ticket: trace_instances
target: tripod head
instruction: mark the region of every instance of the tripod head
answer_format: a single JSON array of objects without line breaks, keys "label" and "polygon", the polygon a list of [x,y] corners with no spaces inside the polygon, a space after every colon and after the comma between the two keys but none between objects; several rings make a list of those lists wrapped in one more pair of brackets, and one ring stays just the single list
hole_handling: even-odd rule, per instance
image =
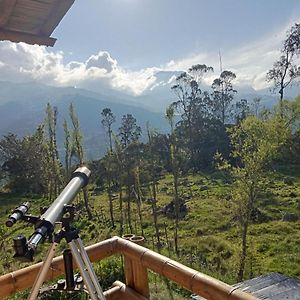
[{"label": "tripod head", "polygon": [[28,202],[23,203],[23,204],[15,209],[9,217],[6,223],[6,226],[10,227],[14,225],[19,219],[34,224],[35,228],[34,232],[27,241],[26,237],[22,235],[17,236],[14,240],[14,245],[15,253],[14,257],[22,261],[33,261],[34,254],[40,242],[41,242],[47,238],[51,239],[54,229],[56,223],[61,221],[64,214],[68,208],[68,204],[71,203],[81,188],[87,186],[91,171],[85,167],[80,167],[73,173],[70,181],[61,193],[44,213],[39,217],[28,215],[26,214],[30,206]]}]

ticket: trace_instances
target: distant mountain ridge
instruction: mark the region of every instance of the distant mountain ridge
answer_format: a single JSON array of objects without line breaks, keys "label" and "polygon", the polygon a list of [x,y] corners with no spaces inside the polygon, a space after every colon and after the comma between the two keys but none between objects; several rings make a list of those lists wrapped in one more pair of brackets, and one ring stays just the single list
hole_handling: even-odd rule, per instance
[{"label": "distant mountain ridge", "polygon": [[[166,107],[171,103],[176,100],[176,96],[170,89],[175,82],[175,78],[182,72],[160,71],[155,74],[156,80],[141,96],[133,96],[107,87],[103,87],[103,93],[72,87],[55,87],[35,82],[17,83],[0,81],[0,136],[12,132],[22,136],[33,133],[38,124],[42,123],[45,117],[46,106],[48,102],[52,105],[58,107],[58,140],[60,148],[63,149],[63,132],[62,125],[64,118],[68,118],[68,108],[71,102],[73,102],[77,111],[81,125],[88,158],[91,159],[99,158],[104,153],[107,146],[106,136],[103,128],[101,124],[101,113],[102,109],[108,107],[112,110],[116,117],[117,121],[114,125],[115,132],[120,125],[121,119],[124,114],[130,113],[136,118],[139,125],[145,129],[146,123],[149,122],[151,126],[163,132],[168,131],[168,125],[165,119],[164,114]],[[250,102],[256,97],[261,97],[261,106],[270,107],[277,103],[279,97],[275,94],[271,94],[268,90],[255,91],[252,87],[240,87],[235,97],[236,100],[242,99],[246,99]],[[299,87],[295,86],[286,91],[286,96],[291,98],[295,96],[299,93]],[[202,89],[212,91],[208,85],[204,85]]]},{"label": "distant mountain ridge", "polygon": [[0,82],[0,135],[2,136],[10,132],[18,134],[20,136],[33,133],[36,127],[44,121],[46,106],[48,102],[57,107],[58,111],[58,144],[62,151],[63,143],[63,120],[68,118],[68,111],[70,103],[73,103],[79,118],[84,140],[87,156],[90,159],[96,159],[103,155],[107,146],[105,133],[101,123],[101,111],[108,106],[116,116],[116,122],[114,125],[115,132],[120,125],[122,116],[129,113],[133,115],[137,120],[138,125],[145,129],[147,121],[153,127],[163,131],[167,130],[167,123],[162,113],[153,112],[135,103],[130,101],[130,97],[124,96],[124,100],[120,97],[104,95],[80,89],[69,87],[54,87],[33,83],[20,83]]}]

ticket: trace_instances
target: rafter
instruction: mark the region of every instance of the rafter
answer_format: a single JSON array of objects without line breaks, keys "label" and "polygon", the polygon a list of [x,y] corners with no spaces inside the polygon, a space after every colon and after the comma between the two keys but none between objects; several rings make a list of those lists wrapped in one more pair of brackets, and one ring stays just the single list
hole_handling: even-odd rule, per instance
[{"label": "rafter", "polygon": [[14,42],[24,42],[33,45],[35,44],[48,46],[52,46],[55,44],[56,40],[55,38],[49,37],[47,36],[33,35],[26,33],[19,32],[0,29],[0,40],[8,40]]}]

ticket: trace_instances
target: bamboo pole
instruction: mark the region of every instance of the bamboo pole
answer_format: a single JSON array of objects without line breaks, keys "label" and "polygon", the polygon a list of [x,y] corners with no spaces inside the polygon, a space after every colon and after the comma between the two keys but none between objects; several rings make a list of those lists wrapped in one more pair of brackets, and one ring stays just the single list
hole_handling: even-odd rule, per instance
[{"label": "bamboo pole", "polygon": [[[144,296],[145,298],[149,299],[150,297],[149,286],[148,273],[147,268],[135,260],[132,260],[133,281],[133,285],[132,288],[140,294]],[[144,237],[140,236],[136,236],[131,238],[130,237],[130,241],[137,244],[138,245],[143,246],[145,242]]]},{"label": "bamboo pole", "polygon": [[[132,260],[129,258],[125,256],[124,257],[124,266],[125,282],[127,286],[133,287],[134,285],[133,268],[132,264]],[[135,237],[135,235],[133,234],[126,234],[121,237],[125,240],[131,240],[129,239]]]}]

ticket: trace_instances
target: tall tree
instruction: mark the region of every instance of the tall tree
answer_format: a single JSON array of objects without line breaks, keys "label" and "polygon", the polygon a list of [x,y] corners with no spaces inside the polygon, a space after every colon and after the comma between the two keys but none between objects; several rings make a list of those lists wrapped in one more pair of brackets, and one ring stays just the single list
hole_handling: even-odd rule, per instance
[{"label": "tall tree", "polygon": [[126,176],[125,179],[125,183],[127,187],[127,219],[130,232],[133,232],[131,210],[131,194],[132,190],[131,187],[134,186],[134,180],[133,171],[136,164],[136,158],[131,152],[136,150],[136,145],[138,141],[141,134],[141,127],[136,124],[136,119],[130,114],[126,114],[128,115],[123,115],[121,124],[118,135],[120,139],[121,144],[125,158],[124,162],[125,164],[125,172]]},{"label": "tall tree", "polygon": [[273,68],[268,71],[267,76],[267,81],[272,81],[274,84],[274,91],[278,90],[280,97],[280,105],[281,107],[284,96],[284,90],[295,81],[300,77],[300,66],[296,62],[296,58],[299,57],[300,51],[300,24],[296,23],[287,33],[287,37],[284,41],[283,46],[281,50],[281,55],[279,59],[274,63]]},{"label": "tall tree", "polygon": [[125,180],[124,176],[125,172],[125,159],[124,150],[120,142],[116,136],[114,144],[114,150],[112,154],[113,154],[111,158],[112,159],[111,164],[112,168],[111,169],[114,173],[115,184],[118,188],[119,196],[119,201],[120,221],[120,228],[119,232],[120,236],[122,236],[124,232],[124,219],[123,198],[123,187]]},{"label": "tall tree", "polygon": [[241,121],[237,126],[230,129],[230,135],[233,149],[231,154],[236,164],[230,164],[223,161],[222,168],[228,168],[234,180],[234,184],[232,190],[232,195],[236,209],[236,214],[239,220],[241,227],[241,237],[242,243],[240,261],[238,272],[238,280],[241,281],[244,276],[248,245],[247,241],[249,226],[253,209],[256,204],[257,197],[261,188],[260,183],[273,158],[278,154],[279,148],[285,141],[288,135],[288,131],[282,119],[277,116],[271,116],[263,120],[259,119],[254,116],[251,116]]},{"label": "tall tree", "polygon": [[66,179],[70,178],[69,177],[71,161],[71,136],[66,119],[65,119],[63,124],[64,132],[64,139],[65,157],[65,161],[66,175]]},{"label": "tall tree", "polygon": [[179,217],[179,177],[178,154],[178,147],[176,139],[174,123],[174,116],[175,112],[174,107],[175,106],[171,105],[167,108],[165,116],[170,125],[171,130],[170,137],[170,149],[171,161],[173,180],[174,190],[175,218],[174,237],[175,251],[178,256],[179,251],[178,244],[178,239]]},{"label": "tall tree", "polygon": [[[157,241],[157,246],[159,250],[161,246],[160,234],[158,223],[157,196],[157,187],[158,183],[162,170],[162,165],[159,153],[160,149],[157,147],[158,133],[154,130],[150,128],[149,123],[147,123],[147,130],[148,140],[147,147],[148,147],[146,164],[145,168],[149,175],[149,188],[152,200],[151,199],[152,212]],[[147,162],[148,159],[148,164]]]},{"label": "tall tree", "polygon": [[112,143],[112,125],[115,121],[115,117],[112,112],[110,108],[104,108],[101,113],[102,118],[101,122],[103,126],[106,130],[109,138],[109,148],[108,155],[109,157],[106,162],[107,172],[107,183],[108,185],[107,190],[109,202],[110,214],[111,222],[113,228],[114,226],[114,218],[113,209],[112,190],[113,180],[112,176],[111,163],[111,158],[113,150]]},{"label": "tall tree", "polygon": [[232,81],[236,78],[236,74],[231,71],[223,70],[219,77],[214,80],[212,84],[213,94],[212,93],[213,99],[213,108],[216,115],[221,121],[224,126],[229,116],[231,104],[233,100],[234,95],[237,91],[233,89]]},{"label": "tall tree", "polygon": [[200,85],[203,76],[207,73],[213,71],[212,67],[207,66],[204,64],[193,65],[189,70],[189,73],[185,72],[181,73],[176,79],[176,84],[171,87],[171,90],[175,93],[177,100],[172,104],[181,115],[183,127],[186,129],[186,135],[187,147],[189,151],[192,166],[195,171],[196,167],[196,160],[194,143],[195,141],[195,134],[198,129],[195,126],[195,120],[200,118],[204,119],[208,118],[211,113],[211,109],[209,109],[210,103],[210,98],[208,93],[201,90]]},{"label": "tall tree", "polygon": [[139,138],[141,134],[141,127],[136,124],[136,119],[130,114],[126,114],[128,115],[123,115],[121,123],[121,127],[119,129],[119,133],[118,135],[124,148],[125,148],[132,143],[138,141]]},{"label": "tall tree", "polygon": [[[69,113],[71,121],[73,127],[72,136],[72,146],[73,152],[72,150],[73,155],[77,157],[80,166],[84,165],[84,151],[82,143],[82,138],[79,120],[74,108],[73,104],[71,102],[69,109]],[[88,193],[87,187],[84,187],[83,190],[84,203],[88,216],[89,220],[93,218],[91,210],[89,206]]]},{"label": "tall tree", "polygon": [[109,147],[111,153],[112,151],[112,125],[115,121],[116,120],[115,117],[110,108],[104,108],[101,113],[102,118],[101,122],[105,129],[106,129],[108,137],[109,137]]},{"label": "tall tree", "polygon": [[62,179],[61,177],[62,173],[61,165],[59,160],[57,146],[56,130],[57,122],[57,116],[58,112],[56,107],[52,107],[49,102],[47,105],[46,111],[45,128],[47,132],[46,137],[48,152],[48,163],[49,163],[47,171],[48,176],[49,194],[49,198],[50,200],[57,197],[60,187]]}]

